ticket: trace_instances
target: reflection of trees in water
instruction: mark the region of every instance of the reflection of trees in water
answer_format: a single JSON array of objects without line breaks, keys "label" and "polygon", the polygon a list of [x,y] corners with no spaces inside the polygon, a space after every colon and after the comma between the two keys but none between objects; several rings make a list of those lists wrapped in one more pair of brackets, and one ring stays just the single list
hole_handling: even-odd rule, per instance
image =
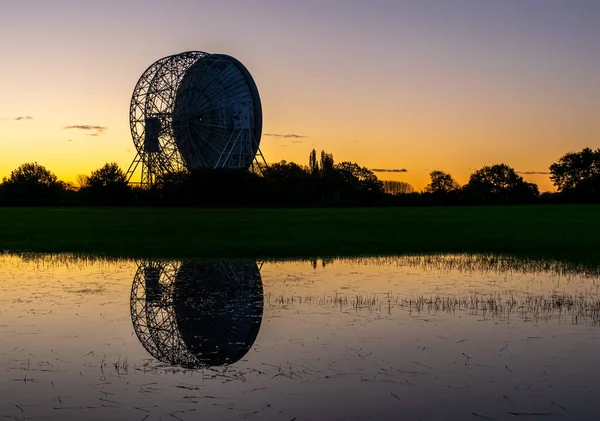
[{"label": "reflection of trees in water", "polygon": [[263,291],[259,268],[255,262],[250,262],[156,261],[141,261],[138,265],[131,292],[131,316],[135,332],[145,349],[159,361],[188,368],[195,368],[233,364],[245,356],[257,337],[263,315]]},{"label": "reflection of trees in water", "polygon": [[[427,271],[456,271],[462,273],[504,273],[527,274],[548,274],[560,276],[569,276],[600,277],[600,265],[593,262],[564,261],[493,254],[459,253],[422,254],[374,257],[358,257],[295,259],[272,260],[274,263],[281,262],[297,262],[308,261],[315,269],[320,266],[324,267],[336,264],[366,266],[375,266],[408,267],[420,269]],[[109,270],[112,265],[129,261],[125,259],[102,256],[66,254],[48,254],[22,253],[13,255],[25,263],[33,263],[44,269],[64,267],[82,267],[94,265],[106,265]]]},{"label": "reflection of trees in water", "polygon": [[[490,254],[459,254],[424,254],[374,257],[338,258],[334,259],[328,258],[321,259],[320,265],[324,267],[336,263],[366,266],[378,266],[407,267],[416,268],[426,271],[453,271],[470,274],[477,273],[520,274],[549,274],[559,276],[570,276],[574,275],[588,277],[600,277],[600,266],[589,264],[580,264],[553,260],[533,259],[502,255]],[[316,268],[319,264],[318,259],[311,259],[312,268]]]}]

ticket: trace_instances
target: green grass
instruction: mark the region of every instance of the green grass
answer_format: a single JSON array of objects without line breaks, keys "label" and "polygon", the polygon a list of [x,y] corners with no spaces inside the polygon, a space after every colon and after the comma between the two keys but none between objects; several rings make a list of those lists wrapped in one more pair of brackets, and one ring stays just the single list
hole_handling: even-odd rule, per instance
[{"label": "green grass", "polygon": [[90,253],[123,257],[290,257],[376,255],[448,252],[499,253],[536,258],[540,257],[600,264],[600,205],[548,206],[392,208],[312,209],[200,209],[178,208],[0,208],[0,250],[12,252],[59,252]]}]

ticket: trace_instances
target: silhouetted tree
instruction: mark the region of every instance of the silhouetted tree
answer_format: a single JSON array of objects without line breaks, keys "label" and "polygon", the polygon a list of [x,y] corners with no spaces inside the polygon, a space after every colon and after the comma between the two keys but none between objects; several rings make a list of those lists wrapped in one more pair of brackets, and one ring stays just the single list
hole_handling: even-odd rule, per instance
[{"label": "silhouetted tree", "polygon": [[86,186],[88,182],[89,176],[84,174],[80,174],[76,176],[75,182],[75,186],[78,188],[82,188]]},{"label": "silhouetted tree", "polygon": [[127,186],[127,179],[125,174],[117,164],[113,162],[114,163],[108,163],[99,169],[92,172],[87,180],[86,187],[99,188],[105,188],[115,186]]},{"label": "silhouetted tree", "polygon": [[330,153],[326,153],[323,149],[321,152],[320,162],[320,166],[321,176],[325,176],[332,173],[334,166],[334,159],[332,154]]},{"label": "silhouetted tree", "polygon": [[36,162],[24,164],[13,170],[8,178],[3,180],[3,184],[4,198],[8,203],[33,205],[48,204],[55,204],[59,203],[65,190],[65,184],[57,179],[56,175],[51,172]]},{"label": "silhouetted tree", "polygon": [[575,199],[584,200],[596,200],[600,199],[600,149],[593,150],[589,148],[585,148],[579,152],[570,152],[561,157],[558,162],[554,163],[550,166],[551,179],[559,191]]},{"label": "silhouetted tree", "polygon": [[441,194],[456,191],[460,189],[460,185],[455,181],[451,175],[442,171],[436,170],[429,173],[431,181],[425,188],[424,191],[427,193],[434,193]]},{"label": "silhouetted tree", "polygon": [[265,180],[268,194],[265,200],[271,203],[285,205],[293,204],[295,205],[315,203],[318,199],[318,194],[316,184],[319,181],[310,175],[309,169],[292,162],[283,161],[271,164],[263,170],[263,176]]},{"label": "silhouetted tree", "polygon": [[538,197],[540,194],[539,187],[534,183],[525,182],[526,187],[529,194],[534,197]]},{"label": "silhouetted tree", "polygon": [[530,201],[536,197],[539,193],[537,185],[525,182],[522,177],[518,175],[514,169],[504,164],[497,164],[492,166],[485,166],[471,174],[468,184],[464,188],[466,192],[470,195],[471,199],[477,202],[496,204],[507,203],[521,203]]},{"label": "silhouetted tree", "polygon": [[108,163],[99,169],[92,172],[87,181],[84,187],[80,189],[84,197],[89,201],[95,204],[113,205],[118,204],[125,204],[131,200],[132,190],[128,184],[126,175],[120,167],[115,163]]},{"label": "silhouetted tree", "polygon": [[370,197],[384,193],[384,188],[383,183],[377,179],[376,175],[370,170],[355,163],[349,162],[342,162],[334,166],[334,171],[339,184],[338,185],[345,199],[354,199]]},{"label": "silhouetted tree", "polygon": [[309,167],[311,175],[316,176],[320,175],[319,174],[319,164],[317,158],[317,154],[315,149],[313,149],[310,154],[309,157]]},{"label": "silhouetted tree", "polygon": [[406,182],[400,181],[395,181],[387,180],[382,182],[385,193],[394,195],[405,194],[409,194],[414,193],[414,187],[410,184]]},{"label": "silhouetted tree", "polygon": [[280,162],[271,164],[263,170],[263,177],[270,179],[306,179],[309,173],[306,169],[299,165],[293,162],[288,162],[283,160]]}]

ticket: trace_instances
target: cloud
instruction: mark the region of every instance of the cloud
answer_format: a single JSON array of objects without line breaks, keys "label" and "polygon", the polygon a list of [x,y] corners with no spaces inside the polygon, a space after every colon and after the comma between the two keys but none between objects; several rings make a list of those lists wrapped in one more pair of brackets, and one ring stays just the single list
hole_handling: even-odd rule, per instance
[{"label": "cloud", "polygon": [[87,131],[92,133],[88,133],[89,136],[98,136],[102,134],[107,131],[107,127],[103,126],[91,125],[70,125],[72,126],[67,126],[63,127],[63,129],[68,130],[74,130],[72,129]]},{"label": "cloud", "polygon": [[380,172],[399,173],[404,173],[408,172],[408,170],[403,168],[401,169],[389,169],[373,168],[375,169],[371,169],[371,171],[376,172]]},{"label": "cloud", "polygon": [[548,175],[552,174],[550,172],[538,171],[517,171],[518,174],[527,175]]},{"label": "cloud", "polygon": [[17,116],[19,117],[1,118],[0,119],[0,120],[5,121],[18,121],[33,120],[33,117],[29,116]]},{"label": "cloud", "polygon": [[296,139],[307,138],[307,136],[295,134],[281,134],[267,133],[269,134],[264,134],[262,135],[267,137],[286,138],[292,138]]}]

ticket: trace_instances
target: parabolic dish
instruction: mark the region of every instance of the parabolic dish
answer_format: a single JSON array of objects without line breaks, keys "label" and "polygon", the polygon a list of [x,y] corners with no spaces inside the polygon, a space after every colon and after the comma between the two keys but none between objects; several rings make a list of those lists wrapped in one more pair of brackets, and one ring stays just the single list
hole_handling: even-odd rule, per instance
[{"label": "parabolic dish", "polygon": [[191,51],[163,58],[154,63],[143,73],[133,92],[130,108],[130,125],[133,141],[145,170],[152,175],[174,171],[224,168],[247,169],[252,165],[259,150],[262,127],[262,111],[259,93],[252,76],[242,63],[228,55]]}]

